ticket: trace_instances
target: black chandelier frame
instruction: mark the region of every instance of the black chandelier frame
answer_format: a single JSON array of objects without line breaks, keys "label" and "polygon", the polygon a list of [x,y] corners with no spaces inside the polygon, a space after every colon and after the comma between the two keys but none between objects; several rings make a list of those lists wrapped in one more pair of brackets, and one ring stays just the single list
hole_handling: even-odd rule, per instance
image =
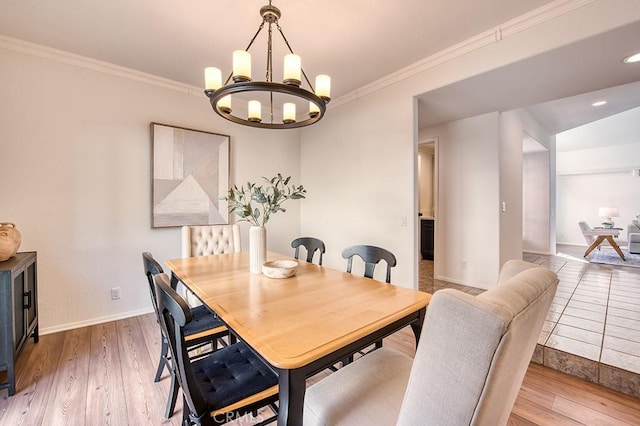
[{"label": "black chandelier frame", "polygon": [[[303,127],[316,123],[324,116],[330,97],[315,95],[313,86],[302,68],[301,73],[311,90],[300,87],[301,82],[294,80],[286,80],[281,83],[273,82],[273,71],[272,48],[273,42],[272,27],[274,23],[290,53],[295,54],[278,22],[281,15],[280,9],[271,5],[271,0],[269,0],[269,5],[264,6],[259,10],[263,20],[258,29],[245,50],[247,53],[267,22],[268,27],[266,81],[256,81],[240,76],[234,76],[232,71],[220,89],[207,89],[203,91],[209,99],[213,110],[223,118],[235,123],[252,127],[272,129],[287,129]],[[247,118],[247,119],[232,114],[232,108],[218,105],[221,99],[230,94],[254,92],[268,93],[269,99],[269,121],[265,122]],[[279,93],[295,97],[315,104],[317,111],[309,112],[309,118],[299,121],[284,121],[280,123],[274,121],[273,93]],[[233,79],[233,83],[229,82]]]}]

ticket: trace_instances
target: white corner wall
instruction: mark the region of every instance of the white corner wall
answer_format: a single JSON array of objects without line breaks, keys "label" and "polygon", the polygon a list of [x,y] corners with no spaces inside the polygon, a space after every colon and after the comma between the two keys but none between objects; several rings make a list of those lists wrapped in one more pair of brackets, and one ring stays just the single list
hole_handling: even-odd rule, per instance
[{"label": "white corner wall", "polygon": [[539,155],[525,155],[523,162],[523,251],[544,254],[556,254],[556,213],[557,209],[556,194],[557,190],[556,171],[557,166],[556,145],[556,135],[550,133],[540,125],[525,108],[518,111],[524,133],[533,138],[548,151]]},{"label": "white corner wall", "polygon": [[[141,252],[150,250],[161,262],[180,256],[180,229],[150,229],[151,150],[150,121],[231,135],[231,182],[243,182],[282,172],[299,181],[299,131],[266,132],[227,123],[215,115],[200,90],[44,48],[3,41],[0,45],[0,146],[2,165],[0,169],[0,220],[15,222],[22,235],[21,251],[37,251],[40,326],[43,333],[96,323],[151,311],[148,289],[142,267]],[[299,234],[299,210],[303,201],[288,205],[288,213],[276,215],[269,224],[268,249],[290,253],[290,240]],[[111,287],[121,287],[122,298],[114,302],[110,299]],[[248,238],[243,227],[243,247],[247,247]]]},{"label": "white corner wall", "polygon": [[549,173],[549,163],[550,159],[548,151],[524,154],[523,160],[523,251],[542,254],[556,254],[550,252],[549,232],[551,219],[550,214],[551,210],[549,196],[549,188],[551,184]]},{"label": "white corner wall", "polygon": [[500,114],[499,170],[500,202],[494,209],[498,211],[500,227],[499,254],[498,269],[506,262],[511,259],[522,259],[523,221],[523,152],[522,145],[524,137],[523,125],[519,111],[508,111]]},{"label": "white corner wall", "polygon": [[486,288],[497,280],[499,256],[500,226],[498,213],[499,197],[499,131],[500,113],[494,112],[445,124],[421,131],[421,137],[438,137],[438,161],[439,165],[436,237],[435,242],[435,278],[457,283],[478,286]]}]

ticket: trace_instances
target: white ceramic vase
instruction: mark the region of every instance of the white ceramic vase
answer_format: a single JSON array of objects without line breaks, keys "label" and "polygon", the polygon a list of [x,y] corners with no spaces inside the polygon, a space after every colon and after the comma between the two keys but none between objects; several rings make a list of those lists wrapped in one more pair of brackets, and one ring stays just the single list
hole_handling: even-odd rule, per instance
[{"label": "white ceramic vase", "polygon": [[262,273],[262,266],[266,260],[267,234],[265,226],[251,226],[249,232],[249,242],[250,272],[254,274],[258,274]]}]

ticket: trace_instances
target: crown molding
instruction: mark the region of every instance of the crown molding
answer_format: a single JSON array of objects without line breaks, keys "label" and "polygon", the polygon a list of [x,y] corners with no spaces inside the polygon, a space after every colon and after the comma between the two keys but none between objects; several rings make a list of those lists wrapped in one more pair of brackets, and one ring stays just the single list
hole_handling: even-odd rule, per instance
[{"label": "crown molding", "polygon": [[331,109],[371,94],[423,72],[463,56],[469,53],[494,44],[522,32],[583,7],[598,0],[557,0],[506,22],[427,57],[371,83],[333,100],[330,105]]},{"label": "crown molding", "polygon": [[203,92],[202,88],[189,85],[172,80],[102,61],[60,50],[46,46],[2,35],[0,35],[0,49],[8,50],[27,55],[41,58],[122,78],[195,96],[203,96]]},{"label": "crown molding", "polygon": [[[376,92],[423,72],[482,48],[499,42],[505,38],[510,37],[594,2],[598,0],[556,0],[532,11],[504,23],[418,61],[371,83],[333,100],[327,109],[331,109]],[[202,88],[186,84],[105,62],[38,44],[0,35],[0,48],[28,55],[42,58],[155,86],[195,96],[202,97]]]}]

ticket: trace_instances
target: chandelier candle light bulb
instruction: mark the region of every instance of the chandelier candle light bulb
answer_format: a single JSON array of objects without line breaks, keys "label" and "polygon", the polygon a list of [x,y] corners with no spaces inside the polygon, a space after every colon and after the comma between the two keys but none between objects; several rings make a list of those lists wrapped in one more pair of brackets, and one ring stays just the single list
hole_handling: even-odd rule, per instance
[{"label": "chandelier candle light bulb", "polygon": [[234,82],[251,81],[251,57],[250,53],[244,50],[237,50],[233,52],[233,78]]},{"label": "chandelier candle light bulb", "polygon": [[293,103],[284,103],[283,108],[283,121],[284,123],[288,123],[295,122],[296,118],[296,105]]},{"label": "chandelier candle light bulb", "polygon": [[228,95],[221,98],[218,103],[218,108],[219,106],[220,110],[226,113],[230,113],[232,112],[231,105],[231,95]]},{"label": "chandelier candle light bulb", "polygon": [[309,115],[310,117],[314,117],[318,115],[320,112],[319,108],[318,107],[315,103],[311,102],[309,102]]},{"label": "chandelier candle light bulb", "polygon": [[251,100],[248,104],[248,120],[251,121],[260,122],[261,120],[261,104],[259,101],[255,100]]},{"label": "chandelier candle light bulb", "polygon": [[205,70],[205,88],[208,90],[216,90],[222,87],[222,81],[221,70],[217,68],[213,67],[206,67]]},{"label": "chandelier candle light bulb", "polygon": [[330,100],[330,77],[327,75],[318,75],[316,78],[316,95],[326,101]]},{"label": "chandelier candle light bulb", "polygon": [[295,54],[287,54],[284,58],[284,76],[283,83],[298,86],[300,86],[301,82],[301,57]]}]

